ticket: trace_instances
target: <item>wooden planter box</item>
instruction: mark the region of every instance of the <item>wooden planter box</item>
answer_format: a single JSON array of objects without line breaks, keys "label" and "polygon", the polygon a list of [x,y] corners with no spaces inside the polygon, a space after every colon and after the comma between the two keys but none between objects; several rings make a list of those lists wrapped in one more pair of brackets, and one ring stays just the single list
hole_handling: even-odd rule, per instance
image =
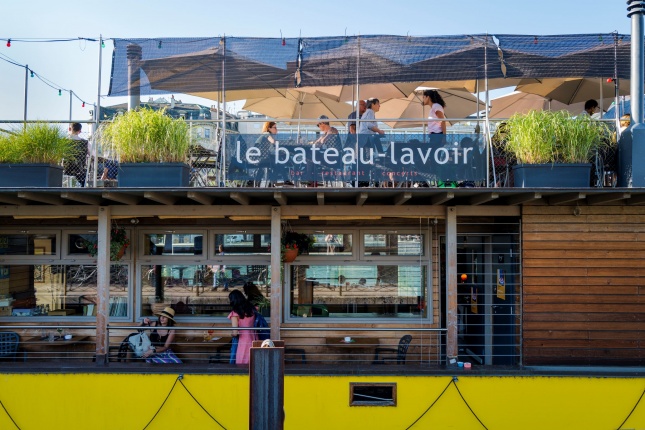
[{"label": "wooden planter box", "polygon": [[121,163],[119,167],[118,180],[119,187],[189,187],[189,179],[190,167],[183,163]]},{"label": "wooden planter box", "polygon": [[0,187],[62,187],[63,179],[63,168],[59,166],[38,163],[36,164],[0,164]]},{"label": "wooden planter box", "polygon": [[514,187],[534,188],[585,188],[591,186],[591,164],[525,164],[523,165],[517,165],[512,167],[514,178]]}]

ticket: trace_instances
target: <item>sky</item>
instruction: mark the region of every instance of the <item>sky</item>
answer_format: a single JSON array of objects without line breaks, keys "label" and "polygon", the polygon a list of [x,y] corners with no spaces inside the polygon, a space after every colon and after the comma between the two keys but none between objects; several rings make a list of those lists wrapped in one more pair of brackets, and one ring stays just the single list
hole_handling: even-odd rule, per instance
[{"label": "sky", "polygon": [[[0,28],[0,120],[22,120],[25,107],[25,83],[27,79],[27,120],[68,120],[70,116],[70,90],[74,93],[71,104],[73,121],[90,119],[91,105],[99,99],[102,106],[126,102],[125,97],[108,97],[112,48],[111,38],[198,37],[230,36],[245,37],[299,37],[380,34],[427,36],[462,34],[569,34],[618,32],[626,35],[632,31],[624,0],[542,0],[538,2],[522,0],[441,0],[366,1],[250,0],[241,1],[203,0],[184,2],[162,0],[62,1],[39,0],[17,1],[0,0],[3,18]],[[212,105],[212,101],[177,95],[181,101]],[[45,85],[38,77],[25,79],[25,64],[52,86]],[[105,48],[99,48],[99,35],[106,39]],[[227,104],[233,112],[241,108],[239,104]],[[66,42],[52,42],[61,39],[74,39]],[[96,42],[78,39],[96,39]],[[13,39],[7,48],[7,39]]]}]

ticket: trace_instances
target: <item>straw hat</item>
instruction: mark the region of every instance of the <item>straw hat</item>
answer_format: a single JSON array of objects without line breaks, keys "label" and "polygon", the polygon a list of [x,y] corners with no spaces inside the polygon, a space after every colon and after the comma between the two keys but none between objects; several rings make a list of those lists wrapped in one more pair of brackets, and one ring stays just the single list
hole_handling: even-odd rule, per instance
[{"label": "straw hat", "polygon": [[162,311],[157,313],[156,315],[159,316],[163,316],[173,321],[174,321],[175,310],[170,307],[165,307]]}]

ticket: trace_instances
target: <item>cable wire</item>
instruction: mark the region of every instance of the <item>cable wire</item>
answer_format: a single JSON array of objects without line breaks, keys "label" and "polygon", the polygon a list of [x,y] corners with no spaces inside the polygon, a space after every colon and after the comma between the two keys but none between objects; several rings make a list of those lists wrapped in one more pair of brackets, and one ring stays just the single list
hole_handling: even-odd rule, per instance
[{"label": "cable wire", "polygon": [[0,401],[0,405],[15,426],[18,430],[20,430],[20,428],[14,420],[12,416],[9,413],[2,402],[3,401]]},{"label": "cable wire", "polygon": [[444,389],[441,393],[432,403],[413,423],[406,428],[406,430],[408,430],[414,426],[417,422],[423,418],[428,411],[432,408],[443,395],[453,382],[453,378],[451,380]]},{"label": "cable wire", "polygon": [[144,430],[149,426],[156,417],[161,410],[172,393],[177,383],[183,375],[178,375],[178,376],[174,382],[174,383],[168,394],[158,409],[150,420],[143,429]]},{"label": "cable wire", "polygon": [[186,391],[200,407],[205,413],[223,429],[227,430],[226,429],[220,422],[207,411],[204,407],[192,394],[181,380],[180,381],[181,385],[183,386]]},{"label": "cable wire", "polygon": [[636,409],[645,394],[645,389],[644,389],[635,405],[634,406],[623,422],[619,425],[617,429],[620,430]]}]

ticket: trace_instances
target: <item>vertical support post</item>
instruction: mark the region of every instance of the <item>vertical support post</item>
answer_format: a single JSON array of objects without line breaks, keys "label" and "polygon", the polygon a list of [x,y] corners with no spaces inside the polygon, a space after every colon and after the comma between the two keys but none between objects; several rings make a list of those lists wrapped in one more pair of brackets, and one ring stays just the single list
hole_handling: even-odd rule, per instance
[{"label": "vertical support post", "polygon": [[447,207],[446,218],[446,285],[447,290],[446,293],[446,322],[447,326],[446,347],[446,357],[449,364],[452,359],[456,359],[458,355],[458,338],[457,285],[457,212],[456,207]]},{"label": "vertical support post", "polygon": [[73,92],[72,90],[69,90],[69,120],[71,123],[72,119],[72,104],[73,98],[72,100]]},{"label": "vertical support post", "polygon": [[100,34],[99,41],[98,78],[97,103],[94,107],[94,115],[95,127],[92,133],[92,159],[93,167],[92,186],[96,187],[98,163],[98,145],[97,134],[100,123],[100,109],[101,105],[100,101],[101,93],[101,78],[102,58],[103,38]]},{"label": "vertical support post", "polygon": [[24,100],[24,112],[23,116],[24,122],[24,126],[26,127],[27,116],[28,96],[28,80],[30,72],[28,66],[29,65],[25,65],[25,78],[24,95],[25,93]]},{"label": "vertical support post", "polygon": [[273,347],[260,347],[262,341],[254,341],[250,353],[249,375],[250,383],[249,430],[283,430],[284,426],[284,342],[276,341]]},{"label": "vertical support post", "polygon": [[271,208],[271,288],[270,301],[271,305],[270,332],[271,339],[276,340],[280,339],[280,329],[282,309],[282,287],[283,283],[282,274],[281,247],[281,208],[277,206]]},{"label": "vertical support post", "polygon": [[96,329],[96,363],[102,365],[106,363],[109,349],[108,324],[109,322],[109,284],[110,262],[110,239],[111,217],[111,208],[107,206],[99,208],[98,217],[98,243],[97,266],[97,306]]}]

